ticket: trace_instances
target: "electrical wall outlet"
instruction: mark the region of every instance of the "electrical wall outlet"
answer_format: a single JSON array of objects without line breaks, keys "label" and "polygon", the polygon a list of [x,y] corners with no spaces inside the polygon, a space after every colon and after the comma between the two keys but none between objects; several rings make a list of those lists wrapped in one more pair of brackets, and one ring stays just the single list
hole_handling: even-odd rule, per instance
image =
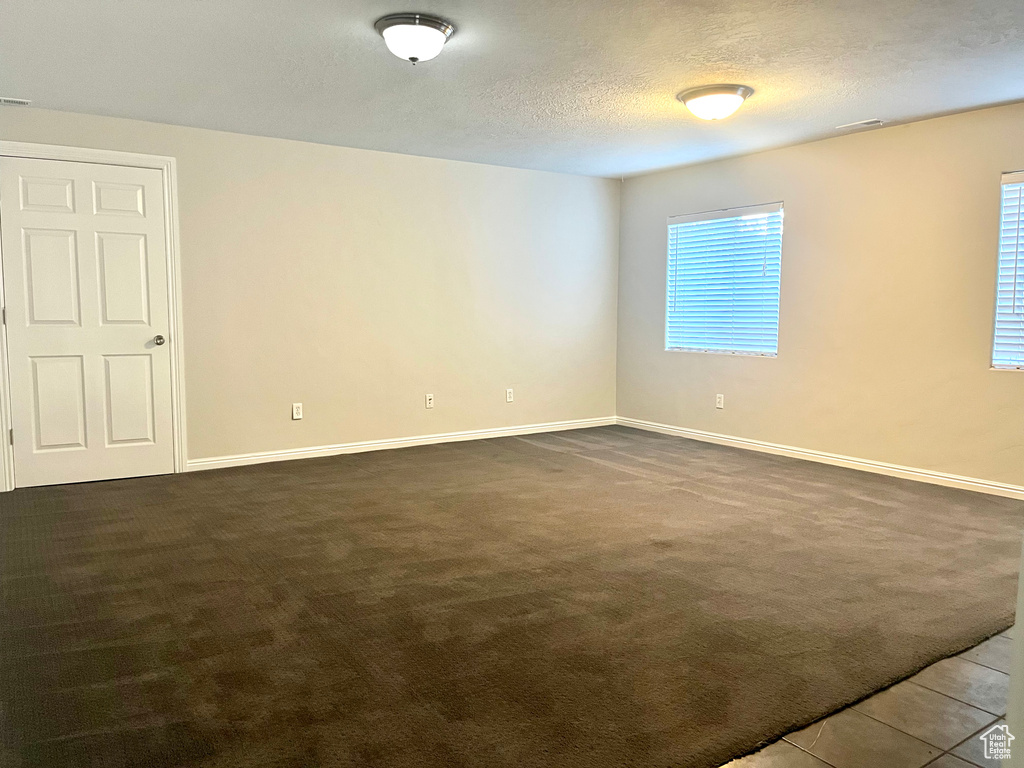
[{"label": "electrical wall outlet", "polygon": [[716,394],[716,400],[715,407],[718,409],[724,409],[724,394]]},{"label": "electrical wall outlet", "polygon": [[434,406],[434,398],[433,394],[425,394],[425,409],[432,409]]},{"label": "electrical wall outlet", "polygon": [[292,420],[301,420],[303,417],[303,408],[302,403],[292,403]]},{"label": "electrical wall outlet", "polygon": [[506,402],[511,404],[514,400],[514,393],[512,388],[506,388]]}]

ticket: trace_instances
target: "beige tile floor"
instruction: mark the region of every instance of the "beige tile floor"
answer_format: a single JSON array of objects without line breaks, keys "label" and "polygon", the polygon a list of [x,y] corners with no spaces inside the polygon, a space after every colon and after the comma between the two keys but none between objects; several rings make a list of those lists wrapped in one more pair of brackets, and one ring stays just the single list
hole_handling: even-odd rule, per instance
[{"label": "beige tile floor", "polygon": [[730,762],[728,768],[983,768],[1000,765],[998,761],[985,759],[980,735],[1005,717],[1014,628],[954,657],[939,661],[909,679],[781,739],[756,754]]}]

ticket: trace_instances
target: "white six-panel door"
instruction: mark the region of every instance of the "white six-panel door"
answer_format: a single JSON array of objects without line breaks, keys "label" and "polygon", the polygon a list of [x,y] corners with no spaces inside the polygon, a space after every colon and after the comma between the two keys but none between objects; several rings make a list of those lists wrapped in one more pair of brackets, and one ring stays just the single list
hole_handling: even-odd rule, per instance
[{"label": "white six-panel door", "polygon": [[14,476],[18,487],[166,473],[174,471],[172,423],[167,259],[162,175],[160,170],[73,162],[0,157],[0,230],[14,447]]}]

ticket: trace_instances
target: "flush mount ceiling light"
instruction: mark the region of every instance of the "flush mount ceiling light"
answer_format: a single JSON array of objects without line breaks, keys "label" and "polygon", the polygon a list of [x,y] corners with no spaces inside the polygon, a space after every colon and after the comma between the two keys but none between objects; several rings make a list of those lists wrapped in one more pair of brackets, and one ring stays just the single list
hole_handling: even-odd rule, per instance
[{"label": "flush mount ceiling light", "polygon": [[455,27],[449,22],[437,17],[415,13],[401,13],[385,16],[375,22],[375,28],[382,36],[388,48],[393,54],[414,64],[435,58],[455,32]]},{"label": "flush mount ceiling light", "polygon": [[744,85],[726,84],[720,84],[691,89],[678,94],[677,99],[682,102],[696,116],[705,120],[718,120],[728,117],[738,110],[745,100],[754,93],[753,89]]}]

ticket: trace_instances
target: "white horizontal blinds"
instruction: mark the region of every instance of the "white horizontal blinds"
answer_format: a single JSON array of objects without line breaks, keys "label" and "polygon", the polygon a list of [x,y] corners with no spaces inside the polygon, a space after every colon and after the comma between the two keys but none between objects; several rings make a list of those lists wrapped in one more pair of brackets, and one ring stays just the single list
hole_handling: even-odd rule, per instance
[{"label": "white horizontal blinds", "polygon": [[668,279],[666,348],[774,356],[777,352],[783,220],[782,203],[766,205],[668,219]]},{"label": "white horizontal blinds", "polygon": [[1002,185],[1002,197],[995,327],[992,366],[999,368],[1024,368],[1024,219],[1022,215],[1022,199],[1024,195],[1024,179],[1021,174],[1007,174]]}]

